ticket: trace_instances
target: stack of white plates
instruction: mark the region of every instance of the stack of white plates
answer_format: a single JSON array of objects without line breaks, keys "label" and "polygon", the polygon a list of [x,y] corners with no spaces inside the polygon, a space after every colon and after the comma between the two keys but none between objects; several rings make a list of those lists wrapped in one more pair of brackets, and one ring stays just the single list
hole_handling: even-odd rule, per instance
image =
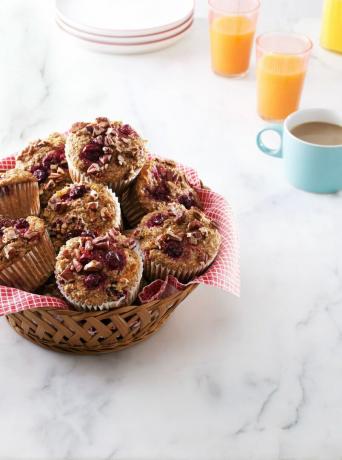
[{"label": "stack of white plates", "polygon": [[98,50],[121,54],[128,54],[154,51],[171,45],[183,37],[192,25],[194,12],[194,0],[56,0],[56,20],[58,25],[63,31],[92,48]]}]

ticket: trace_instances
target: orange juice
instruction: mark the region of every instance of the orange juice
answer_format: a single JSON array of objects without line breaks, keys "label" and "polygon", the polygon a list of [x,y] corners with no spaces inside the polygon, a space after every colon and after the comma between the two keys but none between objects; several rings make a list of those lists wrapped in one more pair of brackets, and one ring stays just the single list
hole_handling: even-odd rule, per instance
[{"label": "orange juice", "polygon": [[240,75],[246,73],[248,69],[255,30],[255,22],[247,17],[238,15],[234,16],[224,16],[213,19],[210,26],[211,49],[212,63],[213,70],[217,73],[226,76],[231,76]]},{"label": "orange juice", "polygon": [[291,113],[298,109],[305,76],[306,67],[304,59],[301,56],[280,54],[266,54],[259,58],[257,66],[258,94],[258,112],[261,117],[267,120],[279,121],[284,119]]}]

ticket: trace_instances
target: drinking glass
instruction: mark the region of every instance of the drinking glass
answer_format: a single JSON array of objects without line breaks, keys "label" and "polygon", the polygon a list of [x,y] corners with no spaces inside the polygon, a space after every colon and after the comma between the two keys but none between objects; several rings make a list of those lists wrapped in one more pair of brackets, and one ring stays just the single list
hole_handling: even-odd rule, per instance
[{"label": "drinking glass", "polygon": [[214,72],[220,75],[228,77],[243,77],[247,72],[249,67],[251,54],[260,4],[260,0],[208,0],[209,4],[209,24],[211,47],[211,54],[212,68]]},{"label": "drinking glass", "polygon": [[325,48],[329,50],[338,52],[342,54],[342,0],[325,0],[324,5],[322,22],[321,37],[321,45]]},{"label": "drinking glass", "polygon": [[261,118],[268,121],[280,122],[285,119],[288,115],[297,110],[299,106],[310,54],[312,47],[312,43],[310,39],[303,35],[280,33],[266,33],[259,36],[256,41],[257,59],[257,89],[258,111]]}]

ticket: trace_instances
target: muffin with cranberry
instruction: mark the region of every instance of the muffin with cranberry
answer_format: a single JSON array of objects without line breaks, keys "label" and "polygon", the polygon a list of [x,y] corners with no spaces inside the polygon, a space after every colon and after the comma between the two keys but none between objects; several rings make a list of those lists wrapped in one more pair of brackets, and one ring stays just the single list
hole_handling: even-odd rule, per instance
[{"label": "muffin with cranberry", "polygon": [[78,237],[70,239],[61,249],[57,258],[55,273],[58,286],[63,296],[74,306],[80,310],[104,310],[132,304],[137,296],[142,278],[143,264],[140,254],[135,247],[135,240],[126,237],[115,230],[111,230],[107,234],[95,238],[89,237]]},{"label": "muffin with cranberry", "polygon": [[55,258],[55,252],[45,227],[44,221],[36,216],[30,216],[26,218],[14,219],[0,217],[0,284],[28,291],[33,291],[43,284],[48,278],[54,270]]},{"label": "muffin with cranberry", "polygon": [[74,182],[81,182],[86,183],[93,182],[106,185],[117,193],[121,193],[130,184],[140,171],[146,159],[146,155],[145,142],[131,126],[117,121],[111,121],[106,118],[97,118],[95,122],[89,123],[77,123],[73,125],[67,138],[66,147],[66,154],[69,166],[71,176]]},{"label": "muffin with cranberry", "polygon": [[130,188],[123,194],[121,203],[123,212],[128,222],[132,227],[136,226],[144,215],[149,212],[156,210],[162,205],[169,203],[179,203],[189,209],[193,206],[202,207],[197,193],[189,183],[184,173],[177,168],[176,164],[173,161],[154,158],[146,162],[136,180]]},{"label": "muffin with cranberry", "polygon": [[144,216],[135,232],[135,236],[139,241],[144,260],[144,273],[147,279],[154,279],[158,278],[165,279],[168,275],[172,275],[182,282],[187,282],[206,270],[214,260],[220,248],[221,238],[215,223],[208,218],[202,211],[193,207],[188,210],[182,205],[171,204]]},{"label": "muffin with cranberry", "polygon": [[35,176],[39,184],[41,208],[44,208],[52,195],[71,181],[69,174],[64,150],[65,144],[65,136],[59,133],[53,133],[43,140],[40,139],[29,144],[18,156],[16,162],[16,167],[30,172]]},{"label": "muffin with cranberry", "polygon": [[12,169],[0,174],[0,214],[4,216],[15,218],[21,217],[25,217],[29,215],[38,215],[40,211],[39,189],[37,179],[30,172],[18,169]]},{"label": "muffin with cranberry", "polygon": [[43,216],[47,223],[48,229],[56,251],[69,239],[77,236],[89,234],[95,236],[104,233],[113,228],[119,228],[121,224],[121,215],[119,203],[115,194],[106,187],[102,185],[93,183],[94,184],[75,184],[69,185],[56,192],[50,199],[46,208],[45,208]]}]

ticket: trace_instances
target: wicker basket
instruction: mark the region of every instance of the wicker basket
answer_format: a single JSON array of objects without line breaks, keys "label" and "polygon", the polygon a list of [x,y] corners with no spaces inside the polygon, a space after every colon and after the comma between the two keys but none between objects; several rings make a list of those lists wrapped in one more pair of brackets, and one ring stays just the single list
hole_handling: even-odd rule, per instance
[{"label": "wicker basket", "polygon": [[82,312],[63,310],[38,308],[7,315],[8,323],[17,333],[34,343],[43,347],[54,351],[83,354],[89,354],[106,353],[121,350],[148,338],[152,334],[158,331],[179,303],[187,297],[197,285],[193,284],[184,289],[164,299],[154,301],[138,306],[128,306],[105,312]]}]

